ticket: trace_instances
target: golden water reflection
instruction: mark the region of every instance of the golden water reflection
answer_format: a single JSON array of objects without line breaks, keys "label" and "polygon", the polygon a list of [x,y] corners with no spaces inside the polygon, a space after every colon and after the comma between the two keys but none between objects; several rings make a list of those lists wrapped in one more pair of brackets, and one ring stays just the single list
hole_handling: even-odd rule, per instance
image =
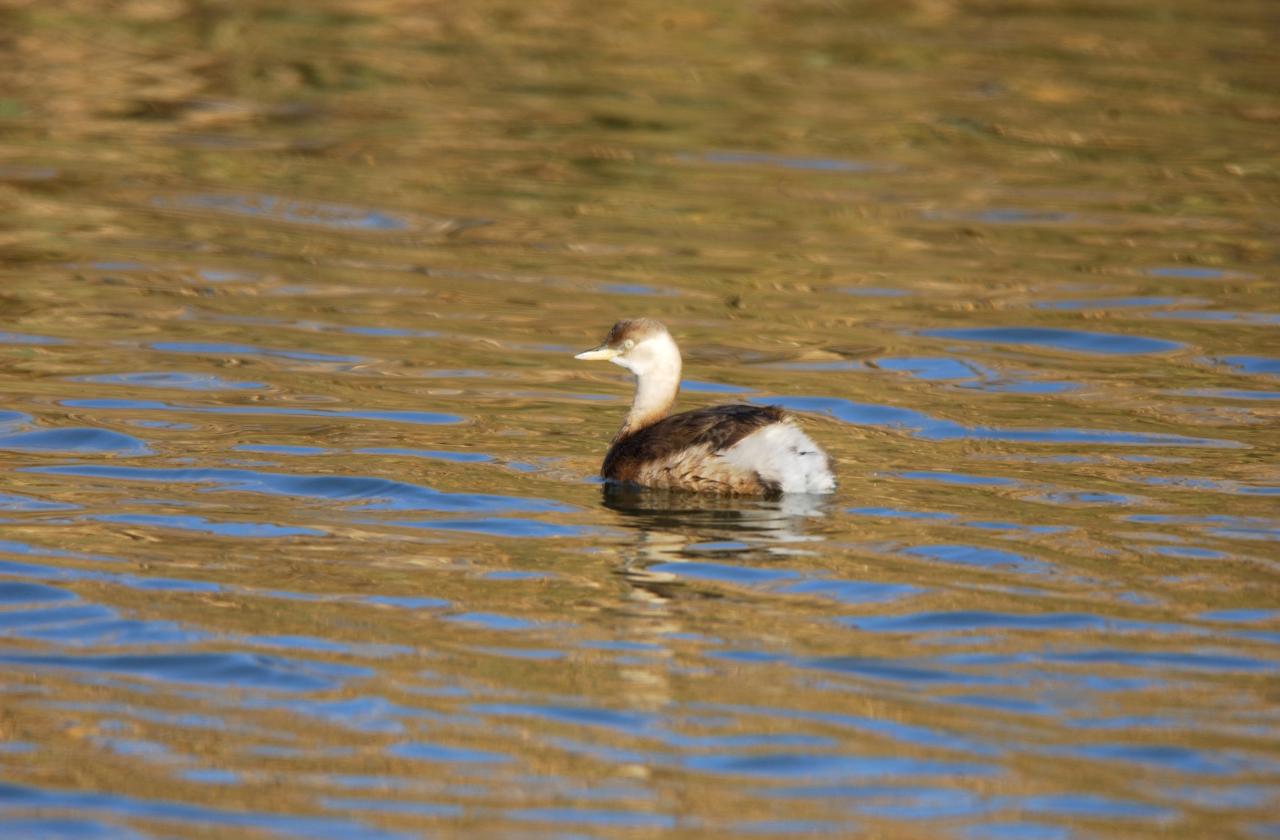
[{"label": "golden water reflection", "polygon": [[[1275,236],[1279,64],[1266,0],[1048,4],[960,2],[621,4],[329,0],[308,4],[72,1],[0,3],[0,665],[0,809],[13,836],[677,836],[879,835],[896,837],[1263,836],[1276,832],[1277,374]],[[664,319],[687,355],[680,409],[732,400],[785,404],[836,460],[841,486],[831,499],[721,500],[602,488],[593,476],[631,393],[622,371],[583,368],[570,358],[621,315]]]}]

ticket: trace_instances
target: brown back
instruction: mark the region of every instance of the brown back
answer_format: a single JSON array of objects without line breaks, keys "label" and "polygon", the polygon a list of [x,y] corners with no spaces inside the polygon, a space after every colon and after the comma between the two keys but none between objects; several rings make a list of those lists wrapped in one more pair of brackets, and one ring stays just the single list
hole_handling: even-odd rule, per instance
[{"label": "brown back", "polygon": [[731,404],[685,412],[664,419],[619,439],[611,446],[602,465],[601,474],[604,478],[623,482],[635,481],[641,469],[646,465],[675,459],[682,451],[705,446],[713,454],[729,448],[753,432],[770,424],[783,421],[787,416],[784,410],[775,406],[754,406],[742,404]]}]

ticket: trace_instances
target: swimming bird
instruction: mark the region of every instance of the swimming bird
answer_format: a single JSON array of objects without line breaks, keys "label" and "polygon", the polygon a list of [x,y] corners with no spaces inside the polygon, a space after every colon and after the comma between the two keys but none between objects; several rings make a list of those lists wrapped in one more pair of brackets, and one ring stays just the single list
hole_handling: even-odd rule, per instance
[{"label": "swimming bird", "polygon": [[600,346],[574,356],[582,360],[608,360],[629,370],[638,379],[633,402],[605,457],[600,473],[606,480],[658,488],[722,494],[775,496],[784,493],[832,493],[836,486],[827,455],[797,426],[794,419],[780,407],[739,404],[715,406],[667,416],[679,389],[682,361],[679,349],[665,326],[654,319],[640,318],[616,322]]}]

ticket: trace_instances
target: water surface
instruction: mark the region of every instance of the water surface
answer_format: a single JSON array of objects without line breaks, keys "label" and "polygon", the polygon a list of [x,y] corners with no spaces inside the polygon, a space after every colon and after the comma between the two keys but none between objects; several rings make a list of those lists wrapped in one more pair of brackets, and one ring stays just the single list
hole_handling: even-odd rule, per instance
[{"label": "water surface", "polygon": [[[19,3],[0,14],[0,197],[8,224],[0,235],[0,817],[5,837],[955,837],[1273,837],[1280,833],[1280,568],[1277,208],[1280,102],[1273,8],[1263,0],[1090,4],[830,3],[583,6],[502,1],[424,6],[385,0],[309,4]],[[687,351],[683,408],[733,400],[790,407],[834,458],[842,485],[832,497],[731,501],[603,487],[594,473],[630,395],[623,370],[573,361],[620,316],[663,318]]]}]

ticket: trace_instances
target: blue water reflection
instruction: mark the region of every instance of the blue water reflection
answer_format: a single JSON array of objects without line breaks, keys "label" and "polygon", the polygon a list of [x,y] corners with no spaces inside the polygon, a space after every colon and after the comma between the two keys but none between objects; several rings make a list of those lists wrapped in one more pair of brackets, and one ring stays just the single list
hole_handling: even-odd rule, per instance
[{"label": "blue water reflection", "polygon": [[972,427],[934,417],[916,410],[889,406],[858,403],[839,398],[825,397],[776,397],[751,401],[766,404],[773,404],[803,412],[823,413],[852,424],[905,430],[918,437],[930,440],[968,439],[1012,442],[1116,445],[1185,446],[1234,448],[1241,444],[1227,440],[1160,433],[1142,433],[1064,428],[1044,429],[1011,429]]},{"label": "blue water reflection", "polygon": [[[28,811],[72,811],[103,814],[107,819],[135,819],[214,826],[243,830],[265,830],[285,836],[318,838],[322,840],[345,840],[353,836],[366,837],[372,840],[404,840],[417,834],[383,831],[370,824],[346,818],[285,816],[264,812],[209,808],[160,799],[143,799],[113,794],[86,793],[0,784],[0,808],[9,813]],[[40,832],[41,837],[58,835],[43,833],[71,827],[80,828],[84,822],[29,818],[24,823]],[[101,830],[113,837],[130,836],[131,832],[126,827],[121,834],[113,822],[105,823],[88,823],[91,831]]]},{"label": "blue water reflection", "polygon": [[260,389],[267,387],[264,383],[226,380],[212,374],[173,372],[140,372],[134,373],[107,374],[78,377],[74,380],[100,384],[197,391],[246,390]]},{"label": "blue water reflection", "polygon": [[0,344],[21,345],[56,345],[65,343],[63,339],[47,336],[35,335],[5,331],[0,331]]},{"label": "blue water reflection", "polygon": [[921,331],[924,336],[997,344],[1024,344],[1062,350],[1101,354],[1115,354],[1128,355],[1167,352],[1181,347],[1181,343],[1140,336],[1032,327],[998,327],[992,328],[940,329]]},{"label": "blue water reflection", "polygon": [[151,345],[152,349],[162,352],[236,357],[245,356],[266,356],[306,362],[341,363],[355,363],[361,361],[361,356],[345,356],[308,351],[267,348],[240,344],[201,342],[158,342]]},{"label": "blue water reflection", "polygon": [[1273,376],[1280,376],[1280,358],[1246,355],[1222,356],[1219,361],[1236,371],[1243,374]]},{"label": "blue water reflection", "polygon": [[357,510],[423,510],[456,512],[474,510],[501,511],[570,511],[570,506],[553,501],[484,494],[442,492],[428,487],[381,478],[337,475],[313,476],[231,469],[117,467],[93,465],[30,467],[27,471],[47,474],[146,482],[210,484],[219,490],[269,494],[359,503]]},{"label": "blue water reflection", "polygon": [[129,525],[166,528],[232,537],[263,538],[298,536],[319,536],[325,533],[317,529],[257,522],[214,522],[200,516],[187,515],[123,514],[97,515],[88,518],[98,521]]},{"label": "blue water reflection", "polygon": [[724,151],[710,151],[697,154],[688,154],[680,156],[683,160],[721,164],[750,166],[754,165],[775,166],[784,168],[825,172],[848,172],[852,173],[867,172],[882,168],[884,166],[866,162],[837,159],[779,155],[759,152]]},{"label": "blue water reflection", "polygon": [[401,231],[411,227],[410,220],[383,211],[330,202],[312,202],[271,195],[226,195],[207,194],[183,196],[170,200],[156,200],[157,206],[212,211],[290,223],[316,226],[340,230]]},{"label": "blue water reflection", "polygon": [[312,409],[296,406],[233,405],[221,406],[184,406],[155,401],[147,401],[116,399],[75,399],[62,402],[66,407],[84,409],[176,412],[198,414],[254,416],[259,415],[289,417],[310,417],[383,421],[432,425],[461,423],[463,419],[455,415],[428,412],[393,410],[329,409]]},{"label": "blue water reflection", "polygon": [[153,454],[150,448],[144,441],[132,436],[106,429],[92,428],[60,428],[0,435],[0,449],[40,452],[107,454],[142,456]]},{"label": "blue water reflection", "polygon": [[89,655],[85,656],[12,654],[0,655],[0,661],[12,667],[35,668],[52,668],[140,677],[197,684],[305,692],[335,688],[342,682],[371,674],[369,669],[332,663],[236,652],[226,653],[206,653],[189,652],[178,654]]}]

